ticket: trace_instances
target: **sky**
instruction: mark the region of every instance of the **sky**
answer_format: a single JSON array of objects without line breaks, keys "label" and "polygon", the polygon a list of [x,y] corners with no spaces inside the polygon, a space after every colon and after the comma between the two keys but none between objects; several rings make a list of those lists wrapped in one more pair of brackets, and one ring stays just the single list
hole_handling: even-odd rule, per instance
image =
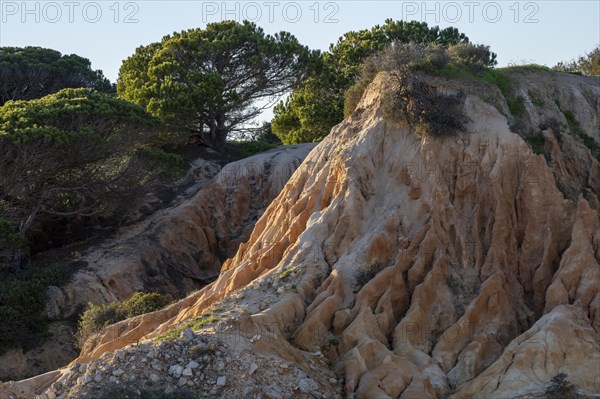
[{"label": "sky", "polygon": [[207,23],[225,20],[251,20],[268,32],[289,31],[310,48],[325,50],[345,32],[368,28],[384,22],[386,18],[425,21],[431,26],[438,25],[442,27],[454,26],[467,35],[472,42],[488,44],[498,55],[499,66],[534,62],[551,66],[560,61],[576,58],[600,44],[600,0],[584,1],[378,1],[281,1],[277,0],[255,1],[169,1],[159,0],[137,1],[95,0],[18,1],[0,0],[0,46],[38,46],[54,49],[67,54],[77,54],[91,60],[93,69],[101,69],[112,82],[116,81],[120,64],[140,46],[160,40],[164,35],[191,28],[203,28]]}]

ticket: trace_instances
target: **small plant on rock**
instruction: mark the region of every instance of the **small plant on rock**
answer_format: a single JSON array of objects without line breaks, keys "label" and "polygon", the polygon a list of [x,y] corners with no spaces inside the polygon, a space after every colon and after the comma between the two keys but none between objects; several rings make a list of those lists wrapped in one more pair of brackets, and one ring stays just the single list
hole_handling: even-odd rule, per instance
[{"label": "small plant on rock", "polygon": [[356,271],[354,276],[355,278],[355,292],[357,292],[377,274],[382,268],[382,264],[379,262],[373,262],[360,268]]},{"label": "small plant on rock", "polygon": [[574,399],[578,398],[575,387],[568,379],[567,374],[561,372],[554,376],[551,381],[551,384],[546,388],[545,393],[547,399]]}]

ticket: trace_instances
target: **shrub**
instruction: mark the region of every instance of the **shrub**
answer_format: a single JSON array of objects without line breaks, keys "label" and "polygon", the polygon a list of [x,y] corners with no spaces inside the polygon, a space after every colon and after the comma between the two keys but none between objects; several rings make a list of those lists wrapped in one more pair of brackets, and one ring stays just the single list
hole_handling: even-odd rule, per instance
[{"label": "shrub", "polygon": [[88,304],[89,308],[81,316],[78,326],[78,330],[76,334],[76,340],[79,347],[82,348],[89,337],[98,333],[108,326],[128,318],[155,311],[166,306],[169,302],[165,297],[157,293],[146,293],[136,292],[129,300],[122,302],[114,302],[98,305],[91,303]]},{"label": "shrub", "polygon": [[20,348],[26,350],[37,347],[47,331],[48,321],[42,314],[46,304],[47,289],[49,285],[57,286],[66,283],[75,270],[81,266],[82,262],[56,262],[42,265],[33,263],[16,274],[6,270],[0,272],[0,354],[12,348]]},{"label": "shrub", "polygon": [[529,145],[534,153],[535,154],[537,155],[544,154],[544,152],[545,138],[541,135],[537,136],[525,136],[524,139]]},{"label": "shrub", "polygon": [[82,348],[89,337],[103,330],[107,326],[125,319],[124,312],[122,311],[121,304],[117,302],[113,302],[107,304],[95,305],[92,303],[88,303],[89,309],[82,314],[78,324],[78,330],[76,334],[76,340],[79,347]]},{"label": "shrub", "polygon": [[553,377],[549,386],[545,389],[545,394],[548,399],[574,399],[578,398],[575,386],[570,382],[569,383],[567,374],[561,372]]},{"label": "shrub", "polygon": [[481,68],[493,66],[497,65],[496,55],[489,50],[489,46],[483,45],[477,45],[469,43],[458,43],[448,47],[447,52],[453,63],[465,64]]},{"label": "shrub", "polygon": [[0,217],[0,272],[5,271],[12,273],[17,273],[20,269],[24,257],[28,252],[28,248],[26,238],[13,229],[8,222]]},{"label": "shrub", "polygon": [[526,110],[523,97],[519,95],[516,100],[507,99],[507,104],[510,111],[512,115],[518,117],[523,116]]},{"label": "shrub", "polygon": [[365,90],[379,72],[384,71],[393,71],[411,69],[429,72],[435,72],[439,71],[445,67],[449,60],[445,50],[442,46],[434,44],[409,43],[395,42],[383,50],[368,58],[363,65],[360,77],[355,84],[346,91],[344,98],[344,113],[345,117],[349,116],[355,109]]},{"label": "shrub", "polygon": [[596,76],[600,76],[600,46],[598,46],[591,51],[583,56],[579,57],[578,59],[564,62],[560,62],[552,68],[557,71],[566,72],[581,75]]},{"label": "shrub", "polygon": [[142,314],[149,313],[164,307],[169,303],[168,299],[162,295],[157,293],[145,293],[137,292],[127,301],[123,302],[122,309],[126,317],[133,317]]},{"label": "shrub", "polygon": [[355,273],[354,277],[355,279],[355,292],[357,292],[367,283],[373,278],[381,271],[383,265],[378,262],[373,262],[371,263],[359,268]]},{"label": "shrub", "polygon": [[250,136],[251,141],[255,141],[260,142],[277,145],[281,145],[282,143],[278,136],[273,133],[272,124],[271,122],[263,122],[263,124],[258,128],[251,133]]},{"label": "shrub", "polygon": [[600,161],[600,145],[590,136],[583,131],[580,126],[573,113],[569,110],[564,110],[558,102],[557,105],[563,114],[567,122],[568,128],[571,134],[579,138],[584,145],[588,148],[593,156]]},{"label": "shrub", "polygon": [[168,153],[161,149],[147,147],[145,148],[141,148],[136,151],[136,155],[149,160],[157,162],[163,166],[165,177],[180,177],[183,173],[184,160],[182,156],[172,153]]},{"label": "shrub", "polygon": [[455,134],[464,128],[464,118],[463,107],[466,96],[462,91],[455,94],[438,93],[436,88],[417,78],[408,70],[393,72],[397,84],[395,88],[390,89],[386,95],[384,107],[384,117],[394,121],[407,123],[418,136],[440,137]]}]

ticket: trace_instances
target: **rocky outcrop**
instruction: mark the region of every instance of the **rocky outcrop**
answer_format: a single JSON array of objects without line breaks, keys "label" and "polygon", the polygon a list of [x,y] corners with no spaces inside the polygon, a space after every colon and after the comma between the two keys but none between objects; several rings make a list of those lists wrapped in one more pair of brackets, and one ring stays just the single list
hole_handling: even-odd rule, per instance
[{"label": "rocky outcrop", "polygon": [[[489,96],[503,100],[495,87],[468,91],[463,110],[470,121],[462,134],[431,139],[416,137],[409,127],[383,118],[384,91],[393,84],[382,74],[370,86],[354,114],[339,125],[307,157],[256,224],[247,241],[224,264],[217,281],[168,308],[113,325],[86,347],[77,361],[88,365],[62,370],[46,396],[83,397],[106,388],[105,375],[114,387],[119,383],[140,390],[170,391],[183,383],[169,370],[185,370],[187,363],[198,359],[191,348],[217,339],[231,359],[232,368],[187,376],[182,386],[224,398],[246,397],[260,384],[272,386],[276,393],[263,393],[265,397],[306,398],[510,398],[541,394],[556,374],[565,373],[582,395],[600,394],[600,382],[594,373],[600,354],[598,317],[600,308],[600,220],[592,199],[598,196],[598,162],[577,136],[565,141],[564,134],[544,125],[545,145],[553,156],[535,155],[515,129],[505,101],[499,106],[490,105]],[[600,80],[588,80],[572,89],[571,95],[580,99],[576,116],[587,135],[597,140],[597,126],[583,115],[598,119],[597,96]],[[178,346],[176,364],[160,363],[155,372],[147,369],[139,356],[150,349],[163,354],[163,345]],[[545,104],[554,101],[553,93],[569,83],[558,80],[538,85]],[[583,159],[569,193],[558,181],[570,175],[569,159]],[[432,77],[429,83],[448,93],[460,89],[462,84]],[[287,371],[276,377],[279,363],[293,367],[293,386],[287,384]],[[40,394],[47,388],[43,383],[34,388]],[[14,390],[24,387],[18,383],[4,388]],[[552,142],[561,133],[563,142]],[[100,381],[93,380],[100,368]],[[200,336],[191,336],[188,327]]]},{"label": "rocky outcrop", "polygon": [[195,185],[175,200],[175,205],[159,212],[137,224],[121,231],[118,237],[84,254],[83,261],[87,262],[87,267],[75,275],[71,282],[52,295],[50,301],[63,317],[71,315],[89,302],[101,303],[128,299],[135,291],[150,291],[159,292],[175,298],[181,297],[205,284],[217,276],[223,261],[234,254],[239,244],[247,239],[256,221],[281,190],[289,177],[312,148],[313,143],[279,148],[250,158],[228,164],[213,178]]},{"label": "rocky outcrop", "polygon": [[[78,262],[85,265],[64,287],[49,287],[46,315],[49,319],[61,320],[73,317],[86,308],[89,302],[96,304],[129,299],[135,291],[159,292],[173,299],[180,298],[212,281],[218,274],[223,261],[234,254],[239,244],[247,239],[256,221],[270,202],[276,197],[292,173],[312,148],[313,143],[278,148],[265,153],[228,164],[221,169],[216,163],[196,160],[180,184],[187,187],[168,208],[159,211],[119,231],[116,237],[86,251]],[[74,343],[72,322],[55,321],[49,331],[51,338],[36,348],[27,352],[15,350],[0,356],[0,381],[38,374],[62,366],[76,357],[77,353]]]}]

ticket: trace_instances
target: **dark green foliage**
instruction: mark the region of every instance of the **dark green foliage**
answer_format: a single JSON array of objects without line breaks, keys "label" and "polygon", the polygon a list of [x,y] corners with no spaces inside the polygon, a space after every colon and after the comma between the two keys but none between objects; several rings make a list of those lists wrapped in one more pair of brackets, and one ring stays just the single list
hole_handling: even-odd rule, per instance
[{"label": "dark green foliage", "polygon": [[229,152],[238,159],[250,157],[256,154],[270,150],[282,144],[281,140],[273,134],[271,124],[270,122],[264,122],[260,127],[253,130],[248,134],[246,136],[247,140],[239,141],[228,141],[229,148]]},{"label": "dark green foliage", "polygon": [[250,134],[250,138],[252,141],[256,141],[265,143],[270,144],[281,145],[282,143],[280,139],[274,134],[272,130],[272,126],[271,122],[264,122],[261,126]]},{"label": "dark green foliage", "polygon": [[[468,43],[468,38],[454,28],[428,27],[427,23],[412,21],[394,21],[388,18],[383,25],[378,25],[370,29],[347,32],[334,44],[330,45],[329,51],[323,54],[320,63],[313,74],[285,101],[278,104],[274,110],[273,131],[286,144],[305,142],[320,141],[328,134],[333,126],[341,121],[357,104],[366,86],[365,81],[361,82],[344,98],[345,93],[356,83],[362,72],[362,65],[368,58],[393,42],[435,44],[442,47],[460,43]],[[430,60],[433,64],[436,60]]]},{"label": "dark green foliage", "polygon": [[309,78],[302,87],[294,91],[289,98],[275,106],[274,111],[275,116],[272,121],[273,131],[281,140],[285,144],[292,144],[306,142],[318,142],[328,135],[332,127],[343,119],[344,102],[343,91],[331,83],[324,83],[326,74],[321,76]]},{"label": "dark green foliage", "polygon": [[[158,181],[158,177],[163,170],[162,160],[147,156],[156,153],[149,150],[137,151],[142,148],[147,148],[147,144],[159,131],[160,123],[137,106],[109,95],[84,89],[65,89],[59,92],[40,99],[28,101],[10,101],[0,108],[0,169],[0,216],[22,235],[26,235],[32,227],[37,231],[43,231],[45,223],[51,223],[73,217],[107,217],[132,204],[132,200],[142,195]],[[170,161],[176,160],[164,155]]]},{"label": "dark green foliage", "polygon": [[278,146],[278,144],[274,144],[262,141],[238,141],[234,142],[229,142],[232,147],[232,152],[235,153],[236,157],[240,159],[249,157],[269,150],[274,148]]},{"label": "dark green foliage", "polygon": [[524,139],[529,145],[534,153],[537,155],[544,154],[544,149],[545,141],[544,136],[541,135],[537,136],[525,136]]},{"label": "dark green foliage", "polygon": [[580,396],[577,394],[575,386],[568,380],[568,376],[564,373],[559,373],[552,378],[550,385],[546,388],[545,393],[547,399],[575,399]]},{"label": "dark green foliage", "polygon": [[123,320],[127,318],[155,311],[165,307],[169,302],[165,297],[157,293],[146,293],[136,292],[129,300],[122,302],[114,302],[98,305],[88,303],[89,309],[82,314],[79,323],[78,330],[76,336],[79,347],[82,348],[88,338],[102,331],[105,327]]},{"label": "dark green foliage", "polygon": [[15,347],[27,350],[39,344],[47,331],[48,320],[42,314],[46,303],[47,287],[51,285],[61,285],[67,282],[71,275],[79,266],[78,262],[57,262],[41,265],[31,265],[16,275],[10,272],[0,272],[0,332],[0,354]]},{"label": "dark green foliage", "polygon": [[156,161],[163,166],[166,177],[179,177],[183,174],[184,160],[182,156],[176,154],[164,152],[164,150],[150,147],[144,147],[146,148],[141,148],[136,151],[136,155],[152,161]]},{"label": "dark green foliage", "polygon": [[583,143],[590,151],[593,156],[600,161],[600,145],[591,137],[584,132],[581,128],[573,113],[569,110],[566,110],[562,108],[560,103],[556,100],[556,104],[563,114],[567,122],[568,129],[572,135],[580,139]]},{"label": "dark green foliage", "polygon": [[593,156],[600,161],[600,145],[591,137],[586,134],[581,128],[579,124],[575,118],[573,113],[568,110],[562,110],[563,114],[567,121],[570,132],[581,140],[590,150]]},{"label": "dark green foliage", "polygon": [[100,70],[92,71],[90,60],[76,55],[62,55],[59,51],[37,47],[0,47],[0,104],[1,105],[10,100],[29,100],[39,98],[59,91],[64,88],[86,88],[106,92],[114,92],[114,88]]},{"label": "dark green foliage", "polygon": [[160,294],[156,293],[146,293],[136,292],[129,300],[122,303],[122,310],[126,317],[132,317],[143,314],[149,313],[164,307],[169,303],[168,299]]},{"label": "dark green foliage", "polygon": [[523,97],[520,96],[513,100],[511,99],[507,99],[507,104],[510,111],[513,116],[520,117],[524,115],[525,111],[525,106]]},{"label": "dark green foliage", "polygon": [[183,130],[200,139],[204,144],[219,150],[224,150],[227,135],[246,130],[245,124],[261,113],[269,104],[259,105],[258,100],[280,96],[300,82],[305,76],[316,54],[299,44],[296,38],[287,32],[281,32],[273,36],[265,34],[262,29],[249,22],[224,21],[210,24],[204,29],[192,29],[164,37],[161,42],[138,48],[135,54],[125,60],[120,70],[117,88],[119,96],[143,106],[148,112],[161,118],[174,130]]},{"label": "dark green foliage", "polygon": [[28,253],[28,247],[26,238],[20,234],[7,222],[4,219],[0,218],[0,273],[4,272],[15,273],[19,271],[22,260]]}]

